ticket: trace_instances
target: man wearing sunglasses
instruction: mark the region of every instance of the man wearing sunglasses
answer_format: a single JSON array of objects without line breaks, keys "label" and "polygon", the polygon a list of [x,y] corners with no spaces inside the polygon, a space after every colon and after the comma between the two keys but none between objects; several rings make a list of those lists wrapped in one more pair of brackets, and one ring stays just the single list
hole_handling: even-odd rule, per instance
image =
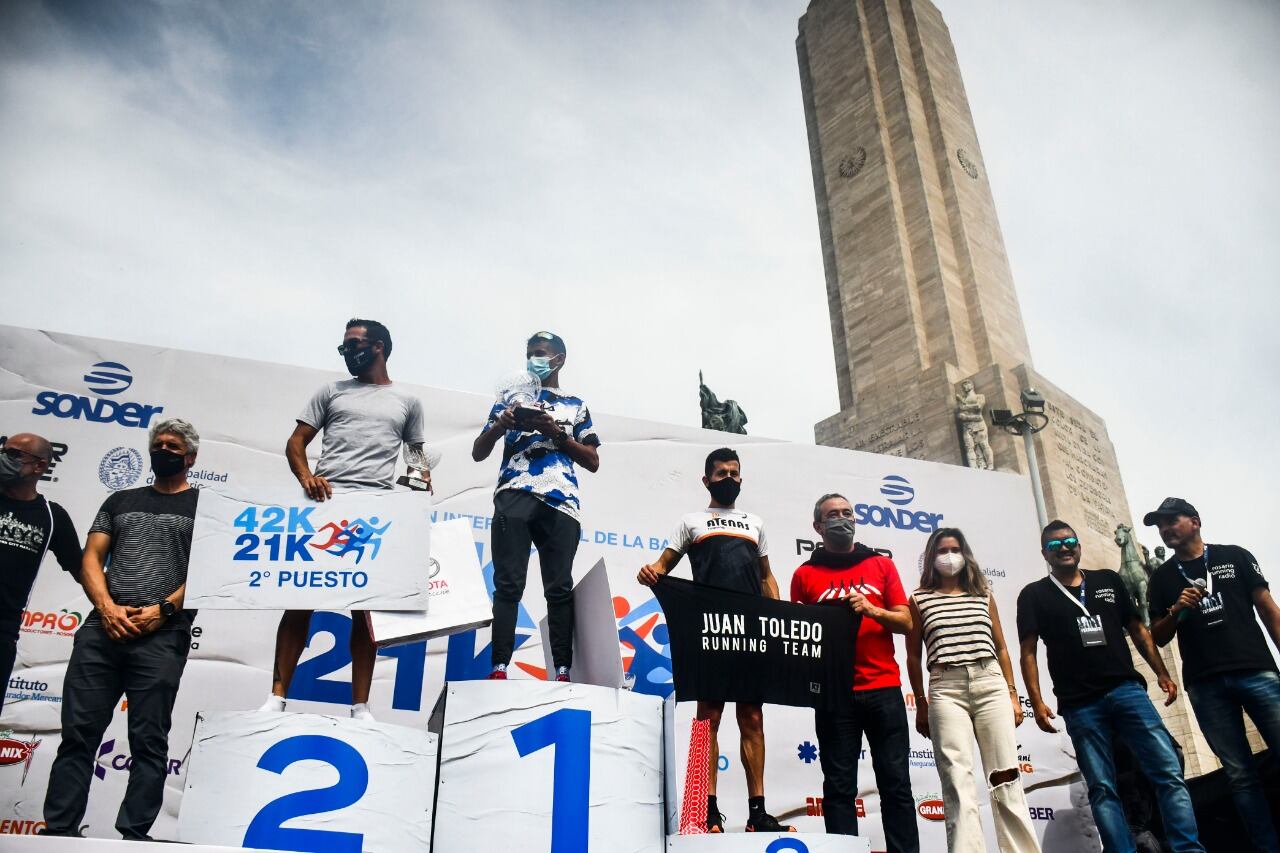
[{"label": "man wearing sunglasses", "polygon": [[[393,348],[390,333],[384,325],[374,320],[351,319],[338,350],[353,378],[329,383],[315,393],[299,416],[285,450],[290,469],[307,495],[316,502],[331,498],[335,490],[391,490],[397,462],[404,444],[421,451],[425,438],[424,415],[420,399],[391,382],[386,364]],[[272,691],[261,711],[282,711],[295,669],[308,641],[311,610],[287,610],[278,627]],[[372,720],[367,702],[377,653],[366,611],[353,611],[350,650],[352,661],[352,718]],[[321,456],[313,472],[307,458],[306,447],[323,430]],[[429,472],[421,472],[429,487]]]},{"label": "man wearing sunglasses", "polygon": [[1088,791],[1093,815],[1105,850],[1127,853],[1135,849],[1117,787],[1112,738],[1126,742],[1155,791],[1168,842],[1173,851],[1204,851],[1172,738],[1147,695],[1145,683],[1136,670],[1124,638],[1125,632],[1155,673],[1169,706],[1178,693],[1118,573],[1110,570],[1081,571],[1079,539],[1069,524],[1055,520],[1041,531],[1042,554],[1050,569],[1049,576],[1026,586],[1019,595],[1017,613],[1022,672],[1038,726],[1050,734],[1058,731],[1050,721],[1056,716],[1041,696],[1037,655],[1038,640],[1045,642],[1051,682]]},{"label": "man wearing sunglasses", "polygon": [[1173,557],[1154,570],[1149,587],[1150,634],[1161,647],[1178,637],[1186,689],[1200,727],[1214,753],[1221,759],[1244,830],[1258,851],[1280,851],[1271,813],[1254,764],[1241,713],[1246,711],[1274,755],[1280,752],[1280,675],[1258,622],[1260,618],[1274,642],[1280,642],[1280,611],[1252,553],[1235,545],[1205,544],[1201,536],[1201,519],[1195,507],[1181,498],[1169,497],[1143,518],[1146,525],[1157,526],[1163,542],[1174,550]]},{"label": "man wearing sunglasses", "polygon": [[0,584],[0,707],[3,707],[4,696],[15,661],[21,617],[45,554],[52,551],[61,567],[78,579],[82,552],[72,520],[63,507],[46,499],[37,492],[40,479],[48,469],[52,452],[51,444],[41,436],[25,433],[0,439],[0,564],[3,570],[3,580]]}]

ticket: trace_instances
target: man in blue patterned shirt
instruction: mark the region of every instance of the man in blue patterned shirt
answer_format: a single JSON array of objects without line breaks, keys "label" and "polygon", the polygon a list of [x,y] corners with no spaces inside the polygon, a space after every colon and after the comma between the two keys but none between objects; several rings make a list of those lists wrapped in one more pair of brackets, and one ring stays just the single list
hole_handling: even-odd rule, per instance
[{"label": "man in blue patterned shirt", "polygon": [[505,679],[513,650],[517,611],[524,591],[531,545],[538,549],[547,606],[551,648],[557,681],[568,681],[572,657],[573,622],[572,567],[579,540],[579,498],[575,463],[594,473],[599,467],[599,440],[584,400],[561,391],[558,378],[566,357],[565,343],[558,335],[544,331],[535,333],[527,342],[528,370],[540,378],[542,386],[538,401],[545,410],[527,421],[528,430],[517,427],[514,408],[498,403],[492,407],[485,427],[473,444],[473,460],[486,460],[500,439],[504,440],[502,464],[494,497],[495,510],[491,538],[494,572],[491,679]]}]

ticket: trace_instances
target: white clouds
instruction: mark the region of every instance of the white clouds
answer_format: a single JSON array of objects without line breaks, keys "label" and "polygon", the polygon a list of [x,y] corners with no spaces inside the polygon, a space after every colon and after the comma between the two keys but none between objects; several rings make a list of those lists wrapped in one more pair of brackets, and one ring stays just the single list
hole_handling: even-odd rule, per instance
[{"label": "white clouds", "polygon": [[[813,423],[838,409],[794,40],[802,4],[451,3],[384,5],[157,5],[125,16],[91,3],[93,22],[11,5],[0,47],[0,279],[46,298],[20,302],[8,322],[340,369],[331,346],[351,313],[385,319],[398,337],[393,372],[422,382],[483,392],[520,358],[523,337],[539,326],[559,330],[571,346],[567,379],[603,411],[696,424],[696,369],[702,367],[716,392],[743,402],[755,433],[809,441]],[[1275,280],[1279,194],[1270,149],[1277,134],[1276,12],[1264,4],[1163,4],[1159,14],[1117,4],[1007,4],[943,2],[965,75],[1039,369],[1109,419],[1136,512],[1171,490],[1222,509],[1253,502],[1258,525],[1269,497],[1248,484],[1280,475],[1264,439],[1279,413],[1271,393],[1276,387]],[[1178,398],[1212,393],[1211,414]]]}]

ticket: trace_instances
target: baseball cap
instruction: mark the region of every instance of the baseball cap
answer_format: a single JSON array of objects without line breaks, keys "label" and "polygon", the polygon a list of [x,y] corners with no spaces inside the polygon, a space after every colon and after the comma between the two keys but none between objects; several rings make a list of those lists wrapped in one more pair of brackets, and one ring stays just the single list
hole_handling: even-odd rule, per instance
[{"label": "baseball cap", "polygon": [[1199,513],[1192,504],[1179,497],[1166,497],[1157,509],[1147,513],[1143,519],[1144,525],[1153,526],[1157,524],[1160,517],[1167,516],[1185,515],[1189,517],[1199,517]]},{"label": "baseball cap", "polygon": [[531,335],[527,342],[528,346],[539,341],[544,341],[551,344],[559,353],[566,353],[566,348],[563,339],[555,333],[548,331],[539,331]]}]

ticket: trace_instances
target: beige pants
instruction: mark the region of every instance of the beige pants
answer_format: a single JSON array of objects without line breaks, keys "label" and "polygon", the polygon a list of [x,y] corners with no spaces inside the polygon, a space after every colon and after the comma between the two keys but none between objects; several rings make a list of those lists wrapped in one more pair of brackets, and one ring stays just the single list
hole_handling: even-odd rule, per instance
[{"label": "beige pants", "polygon": [[928,689],[928,716],[937,769],[941,780],[949,852],[983,853],[985,846],[973,773],[974,742],[976,737],[990,794],[990,801],[1000,850],[1006,853],[1024,853],[1040,849],[1029,815],[1020,775],[1011,781],[991,786],[992,773],[1019,768],[1010,694],[999,665],[994,659],[965,666],[931,667]]}]

